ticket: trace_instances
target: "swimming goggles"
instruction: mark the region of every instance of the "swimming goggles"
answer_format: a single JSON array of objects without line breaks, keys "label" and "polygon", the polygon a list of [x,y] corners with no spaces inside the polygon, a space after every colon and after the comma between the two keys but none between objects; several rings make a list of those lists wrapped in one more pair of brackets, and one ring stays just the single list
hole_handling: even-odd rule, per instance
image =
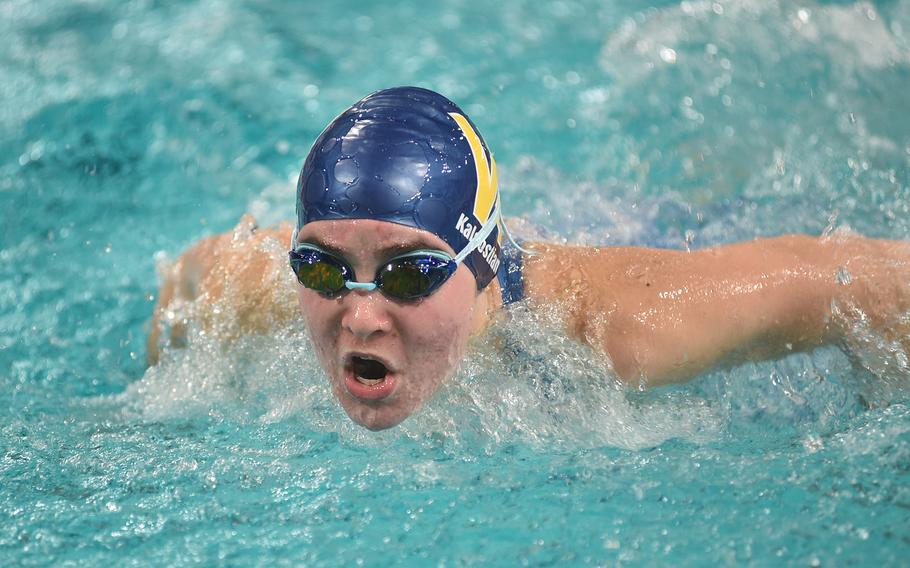
[{"label": "swimming goggles", "polygon": [[417,250],[392,258],[380,267],[372,282],[356,282],[353,269],[341,258],[312,244],[304,243],[290,253],[290,264],[299,282],[304,286],[328,297],[338,295],[346,289],[371,291],[377,289],[393,299],[412,300],[431,295],[454,274],[458,265],[451,256],[442,251],[428,250]]},{"label": "swimming goggles", "polygon": [[[415,250],[392,258],[379,268],[373,280],[363,283],[355,281],[355,272],[342,258],[311,243],[301,243],[289,252],[290,265],[298,280],[302,285],[327,297],[333,297],[347,290],[361,290],[370,291],[378,289],[391,298],[403,300],[414,300],[432,295],[455,273],[459,264],[489,236],[499,219],[499,203],[497,198],[488,220],[481,229],[454,258],[444,251],[423,249]],[[296,241],[296,231],[293,238]]]}]

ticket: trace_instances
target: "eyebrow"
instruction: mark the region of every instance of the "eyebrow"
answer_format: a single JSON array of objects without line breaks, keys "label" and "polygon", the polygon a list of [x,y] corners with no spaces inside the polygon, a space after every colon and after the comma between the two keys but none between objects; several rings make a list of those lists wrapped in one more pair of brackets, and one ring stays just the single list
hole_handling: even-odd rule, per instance
[{"label": "eyebrow", "polygon": [[316,237],[299,240],[294,244],[295,248],[299,247],[302,245],[307,244],[314,245],[326,251],[334,254],[342,258],[344,255],[341,251],[317,237]]},{"label": "eyebrow", "polygon": [[[431,250],[443,250],[436,246],[431,244],[421,238],[417,238],[410,241],[397,243],[381,248],[377,252],[379,257],[388,259],[401,254],[416,250],[428,249]],[[342,258],[346,257],[344,252],[317,237],[305,239],[297,244],[309,243],[317,246],[325,250]]]}]

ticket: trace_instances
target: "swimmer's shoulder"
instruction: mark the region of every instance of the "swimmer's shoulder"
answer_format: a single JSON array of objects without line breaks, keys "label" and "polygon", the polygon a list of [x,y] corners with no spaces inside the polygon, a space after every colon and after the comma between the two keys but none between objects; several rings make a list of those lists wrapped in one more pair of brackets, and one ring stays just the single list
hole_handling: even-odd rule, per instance
[{"label": "swimmer's shoulder", "polygon": [[544,301],[565,297],[572,287],[583,282],[588,283],[595,275],[598,266],[607,263],[609,259],[617,256],[612,249],[599,247],[589,247],[548,242],[528,242],[523,246],[532,252],[524,259],[524,275],[528,297],[533,300]]},{"label": "swimmer's shoulder", "polygon": [[287,255],[292,229],[289,223],[263,228],[258,227],[253,217],[245,214],[232,230],[204,238],[192,245],[176,260],[161,269],[162,279],[148,340],[148,361],[154,364],[162,347],[166,345],[180,345],[184,343],[189,321],[165,322],[165,314],[176,306],[192,304],[189,318],[205,329],[231,330],[234,335],[251,332],[265,332],[294,318],[296,310],[293,280],[287,265]]},{"label": "swimmer's shoulder", "polygon": [[635,281],[638,273],[667,263],[668,259],[682,251],[630,246],[591,246],[568,243],[556,233],[522,218],[508,218],[507,223],[509,236],[513,236],[522,251],[521,260],[525,297],[531,300],[546,303],[556,300],[570,299],[576,289],[596,288],[601,293],[630,281]]},{"label": "swimmer's shoulder", "polygon": [[219,262],[226,273],[223,277],[229,279],[233,276],[237,282],[246,282],[248,287],[268,286],[274,284],[273,279],[290,272],[287,266],[287,253],[291,237],[292,229],[290,224],[285,222],[269,227],[259,227],[252,215],[245,214],[233,229],[219,237]]},{"label": "swimmer's shoulder", "polygon": [[287,262],[287,255],[292,229],[289,223],[285,222],[269,227],[259,227],[252,215],[244,215],[232,230],[218,236],[211,267],[206,273],[205,284],[202,288],[207,289],[212,300],[224,299],[241,330],[264,332],[274,325],[288,320],[296,314],[296,299],[292,277]]},{"label": "swimmer's shoulder", "polygon": [[188,283],[194,292],[187,299],[204,296],[213,301],[225,298],[235,304],[254,306],[259,299],[271,294],[271,290],[288,288],[290,271],[287,267],[287,253],[292,231],[290,224],[285,221],[276,226],[261,228],[251,215],[244,215],[231,230],[201,240],[183,254],[175,265],[172,277],[179,282]]},{"label": "swimmer's shoulder", "polygon": [[545,242],[530,242],[526,245],[534,254],[528,255],[524,262],[525,293],[531,302],[540,305],[565,304],[567,310],[585,316],[586,311],[596,309],[598,313],[632,295],[654,292],[652,286],[658,283],[663,283],[674,274],[679,273],[686,263],[686,252],[677,250],[626,246],[600,246],[596,247]]},{"label": "swimmer's shoulder", "polygon": [[261,248],[265,246],[272,247],[277,243],[286,251],[291,239],[292,226],[288,221],[283,221],[276,225],[265,227],[261,227],[251,214],[244,214],[234,228],[220,236],[221,240],[226,240],[237,248],[248,246]]}]

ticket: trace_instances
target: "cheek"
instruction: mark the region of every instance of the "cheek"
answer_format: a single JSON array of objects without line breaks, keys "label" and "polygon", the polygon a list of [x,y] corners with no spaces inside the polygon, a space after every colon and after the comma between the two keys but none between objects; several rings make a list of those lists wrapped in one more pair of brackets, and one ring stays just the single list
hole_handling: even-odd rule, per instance
[{"label": "cheek", "polygon": [[452,372],[459,362],[468,341],[473,326],[476,295],[473,290],[473,276],[471,276],[467,286],[456,287],[422,306],[419,316],[414,318],[417,325],[412,326],[408,338],[412,345],[422,345],[424,353],[431,353],[434,364],[448,363],[448,373]]},{"label": "cheek", "polygon": [[302,315],[311,340],[320,359],[324,362],[332,358],[329,350],[333,348],[340,324],[333,322],[333,304],[327,301],[310,291],[300,287],[298,291],[298,300]]},{"label": "cheek", "polygon": [[462,333],[457,319],[447,319],[435,311],[426,310],[420,319],[421,324],[410,326],[402,335],[402,344],[407,354],[407,379],[402,385],[400,396],[408,408],[408,415],[434,394],[439,387],[454,375],[461,361],[467,341],[466,334]]},{"label": "cheek", "polygon": [[441,361],[440,356],[448,358],[459,355],[463,350],[468,337],[462,330],[467,327],[460,318],[444,317],[449,314],[440,314],[428,312],[421,319],[420,325],[412,327],[408,340],[414,346],[422,345],[425,352],[431,352],[436,358],[437,363]]}]

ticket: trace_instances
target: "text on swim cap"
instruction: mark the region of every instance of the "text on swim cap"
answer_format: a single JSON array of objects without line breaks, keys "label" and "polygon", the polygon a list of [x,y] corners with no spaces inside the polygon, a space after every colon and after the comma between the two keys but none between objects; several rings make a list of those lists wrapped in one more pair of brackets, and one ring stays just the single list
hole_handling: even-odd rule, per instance
[{"label": "text on swim cap", "polygon": [[[495,246],[484,241],[475,249],[478,251],[494,273],[498,272],[500,261],[497,254]],[[477,234],[478,227],[471,223],[469,219],[464,213],[460,213],[458,222],[455,227],[457,231],[469,241]]]}]

